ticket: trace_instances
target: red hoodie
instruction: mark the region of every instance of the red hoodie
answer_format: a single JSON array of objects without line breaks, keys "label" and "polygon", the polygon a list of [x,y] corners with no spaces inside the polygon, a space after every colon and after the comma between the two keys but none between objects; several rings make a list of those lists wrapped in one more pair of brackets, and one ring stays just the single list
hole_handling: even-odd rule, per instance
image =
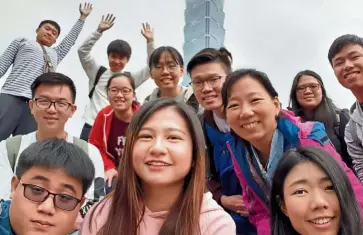
[{"label": "red hoodie", "polygon": [[[110,132],[111,126],[112,121],[114,117],[113,107],[110,105],[104,108],[98,113],[91,131],[89,137],[89,142],[98,148],[101,154],[104,164],[105,172],[110,169],[116,168],[116,160],[113,155],[108,152],[107,148],[107,144]],[[132,107],[134,113],[142,106],[139,104],[133,104]]]}]

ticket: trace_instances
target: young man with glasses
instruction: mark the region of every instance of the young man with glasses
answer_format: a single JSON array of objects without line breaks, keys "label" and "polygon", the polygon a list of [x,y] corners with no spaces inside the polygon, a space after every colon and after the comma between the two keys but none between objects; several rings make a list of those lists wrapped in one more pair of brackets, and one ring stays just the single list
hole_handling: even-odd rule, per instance
[{"label": "young man with glasses", "polygon": [[[21,136],[16,136],[0,142],[0,158],[2,163],[7,162],[6,166],[10,165],[10,170],[0,171],[0,177],[3,181],[0,185],[0,199],[8,199],[10,195],[10,181],[17,166],[23,150],[35,142],[53,138],[62,139],[79,146],[86,152],[94,164],[95,170],[95,177],[90,189],[85,193],[85,202],[81,208],[81,215],[84,216],[88,209],[95,202],[104,197],[104,168],[102,158],[98,149],[94,146],[84,141],[70,135],[65,130],[65,125],[68,119],[72,117],[77,108],[75,104],[76,94],[76,89],[72,80],[68,77],[59,73],[46,73],[38,77],[33,83],[31,87],[32,93],[32,99],[29,103],[31,111],[38,125],[37,131]],[[5,165],[0,165],[1,169]]]},{"label": "young man with glasses", "polygon": [[[11,178],[11,200],[0,203],[0,234],[5,235],[43,234],[60,235],[65,235],[73,231],[76,219],[81,206],[85,199],[84,196],[91,185],[95,176],[95,169],[92,161],[81,148],[64,140],[58,139],[50,139],[38,142],[32,144],[23,151],[20,155],[15,175]],[[5,159],[0,159],[3,163]]]},{"label": "young man with glasses", "polygon": [[204,113],[200,117],[204,131],[207,146],[208,162],[207,186],[213,195],[213,197],[226,211],[230,213],[236,224],[237,230],[237,234],[250,235],[256,235],[256,229],[249,222],[248,217],[249,213],[242,200],[242,195],[243,191],[233,168],[232,159],[226,146],[226,143],[233,140],[229,125],[226,120],[222,103],[222,88],[227,76],[232,70],[232,55],[227,49],[223,48],[218,49],[206,48],[197,53],[190,61],[187,66],[187,71],[190,75],[195,96],[200,105],[204,108]]}]

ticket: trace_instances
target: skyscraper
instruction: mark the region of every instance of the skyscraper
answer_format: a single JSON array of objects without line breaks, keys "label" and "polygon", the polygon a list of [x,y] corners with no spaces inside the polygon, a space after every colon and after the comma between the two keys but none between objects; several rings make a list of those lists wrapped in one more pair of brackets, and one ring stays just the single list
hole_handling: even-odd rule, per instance
[{"label": "skyscraper", "polygon": [[[185,66],[195,54],[202,49],[208,47],[215,48],[219,48],[224,45],[225,32],[224,25],[224,21],[225,15],[223,11],[224,0],[186,0],[185,18],[184,37],[184,46],[183,46]],[[191,81],[186,72],[182,84],[186,85]]]}]

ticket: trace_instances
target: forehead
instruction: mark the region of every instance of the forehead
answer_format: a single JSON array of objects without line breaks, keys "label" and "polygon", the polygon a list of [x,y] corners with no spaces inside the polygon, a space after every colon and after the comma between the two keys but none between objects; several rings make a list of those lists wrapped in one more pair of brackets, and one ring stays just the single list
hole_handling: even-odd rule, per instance
[{"label": "forehead", "polygon": [[36,97],[45,97],[51,99],[57,100],[60,99],[64,99],[70,101],[72,100],[72,94],[71,90],[68,86],[64,85],[52,85],[42,84],[36,89],[35,94]]},{"label": "forehead", "polygon": [[58,33],[59,33],[57,29],[54,25],[49,23],[46,23],[42,25],[41,28],[49,28],[57,32]]},{"label": "forehead", "polygon": [[[314,182],[320,181],[322,178],[327,177],[327,175],[318,165],[314,163],[309,161],[310,162],[303,162],[293,167],[286,177],[285,182],[287,184],[291,183],[295,181],[303,178],[307,180],[307,181]],[[305,173],[309,172],[309,174]]]},{"label": "forehead", "polygon": [[313,83],[319,83],[317,79],[315,77],[308,75],[302,75],[299,80],[298,85],[308,84]]},{"label": "forehead", "polygon": [[334,60],[344,57],[352,53],[356,52],[361,53],[363,54],[363,50],[362,46],[361,46],[357,44],[346,44],[342,49],[333,59]]},{"label": "forehead", "polygon": [[173,57],[171,53],[169,51],[165,51],[161,53],[159,59],[160,60],[156,63],[175,63],[176,61]]},{"label": "forehead", "polygon": [[130,82],[128,78],[124,76],[119,76],[121,77],[117,77],[113,79],[112,80],[110,84],[110,87],[116,87],[114,86],[121,87],[126,87],[131,88],[131,86]]},{"label": "forehead", "polygon": [[146,121],[142,127],[142,128],[159,129],[169,129],[171,128],[176,129],[180,129],[186,132],[187,132],[188,128],[187,126],[188,126],[186,121],[176,109],[177,108],[171,107],[168,107],[160,109],[150,116],[148,120]]},{"label": "forehead", "polygon": [[247,75],[247,76],[241,78],[232,85],[231,89],[230,98],[240,96],[247,96],[255,94],[268,94],[267,90],[265,88],[260,82],[253,78]]},{"label": "forehead", "polygon": [[219,75],[223,76],[227,75],[225,66],[223,63],[219,62],[213,62],[209,63],[202,64],[195,66],[191,72],[191,76],[192,80],[197,80],[195,79],[201,80],[206,79],[213,76]]}]

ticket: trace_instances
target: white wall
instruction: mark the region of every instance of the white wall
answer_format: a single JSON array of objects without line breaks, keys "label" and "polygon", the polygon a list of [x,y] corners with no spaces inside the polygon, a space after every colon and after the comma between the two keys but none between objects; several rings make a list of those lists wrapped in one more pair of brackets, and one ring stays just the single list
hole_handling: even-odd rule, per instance
[{"label": "white wall", "polygon": [[[350,107],[354,99],[350,92],[344,89],[339,85],[327,60],[327,51],[334,38],[344,33],[355,33],[363,36],[363,2],[358,0],[347,0],[343,1],[335,0],[277,0],[273,1],[261,0],[225,0],[226,23],[226,47],[234,54],[234,68],[252,67],[265,71],[270,77],[279,93],[282,101],[286,107],[292,79],[297,72],[304,69],[313,69],[321,75],[331,96],[339,107]],[[76,50],[80,44],[97,26],[102,15],[110,12],[115,14],[117,18],[114,27],[104,35],[94,48],[93,53],[97,60],[107,65],[106,48],[109,42],[117,38],[126,39],[131,45],[133,50],[132,59],[125,70],[132,71],[145,67],[146,50],[145,41],[140,32],[142,22],[148,21],[155,29],[156,45],[172,45],[182,52],[185,0],[135,0],[131,1],[121,0],[90,0],[94,5],[94,10],[88,19],[82,32],[75,46],[59,66],[58,71],[69,75],[75,82],[78,90],[77,99],[78,110],[75,116],[68,122],[67,130],[74,135],[79,135],[83,122],[81,118],[87,101],[87,78],[79,62]],[[0,0],[1,5],[0,12],[1,31],[0,44],[0,54],[13,39],[20,36],[35,38],[35,30],[42,19],[53,19],[60,23],[62,30],[60,41],[79,17],[78,8],[79,0],[63,0],[59,1],[51,0]],[[155,86],[153,81],[149,81],[137,90],[138,100],[143,100]],[[7,76],[0,80],[1,86]]]}]

